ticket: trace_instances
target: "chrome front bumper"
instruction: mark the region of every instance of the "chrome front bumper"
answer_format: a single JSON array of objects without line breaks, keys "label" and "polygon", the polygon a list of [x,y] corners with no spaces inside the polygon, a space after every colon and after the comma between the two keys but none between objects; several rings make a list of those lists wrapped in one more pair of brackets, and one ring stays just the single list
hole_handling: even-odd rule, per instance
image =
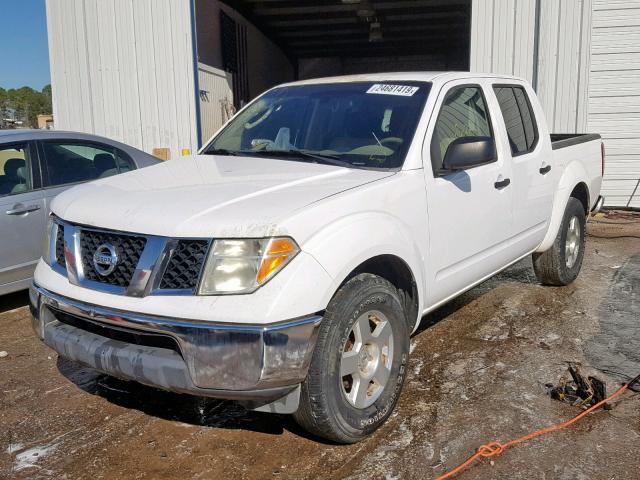
[{"label": "chrome front bumper", "polygon": [[283,397],[305,379],[322,317],[316,315],[275,324],[261,325],[247,325],[201,322],[131,313],[88,304],[60,296],[33,284],[30,290],[30,300],[34,330],[45,343],[64,357],[114,376],[173,391],[227,399],[263,402]]}]

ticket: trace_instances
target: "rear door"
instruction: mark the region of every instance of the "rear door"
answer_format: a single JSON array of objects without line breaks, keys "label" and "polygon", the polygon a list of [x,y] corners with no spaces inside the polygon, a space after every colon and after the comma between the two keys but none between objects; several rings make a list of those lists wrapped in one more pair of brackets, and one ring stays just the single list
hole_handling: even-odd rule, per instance
[{"label": "rear door", "polygon": [[497,156],[492,162],[461,171],[453,172],[442,171],[442,160],[449,145],[458,138],[479,136],[496,138],[495,117],[500,114],[495,103],[491,104],[486,93],[489,83],[467,84],[463,81],[448,82],[440,93],[435,106],[435,119],[428,128],[423,152],[429,225],[429,264],[426,270],[433,273],[427,292],[428,300],[431,305],[439,303],[474,284],[509,263],[512,259],[508,247],[512,229],[512,190],[510,184],[511,170],[510,157],[500,142],[496,142]]},{"label": "rear door", "polygon": [[40,178],[40,173],[35,150],[28,141],[14,144],[0,146],[0,294],[26,287],[26,282],[32,275],[40,255],[46,227],[47,218]]},{"label": "rear door", "polygon": [[500,120],[503,124],[507,135],[502,137],[507,155],[511,157],[513,197],[512,211],[513,215],[513,238],[514,246],[517,250],[516,254],[523,255],[535,249],[542,241],[546,232],[551,215],[554,190],[554,179],[559,170],[558,166],[553,164],[553,158],[549,142],[541,140],[539,131],[546,131],[546,126],[540,129],[531,100],[532,96],[524,85],[515,82],[494,84],[492,89],[502,113]]}]

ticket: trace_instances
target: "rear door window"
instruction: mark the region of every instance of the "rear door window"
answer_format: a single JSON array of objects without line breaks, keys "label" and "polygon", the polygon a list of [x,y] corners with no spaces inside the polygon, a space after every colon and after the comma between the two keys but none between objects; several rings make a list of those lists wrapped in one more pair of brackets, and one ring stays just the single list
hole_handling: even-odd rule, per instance
[{"label": "rear door window", "polygon": [[33,174],[33,168],[27,143],[4,146],[0,147],[0,196],[5,196],[28,192],[34,189]]},{"label": "rear door window", "polygon": [[534,114],[528,97],[523,87],[514,87],[513,91],[517,101],[522,118],[527,140],[527,151],[533,150],[537,141],[537,126],[535,122]]},{"label": "rear door window", "polygon": [[498,100],[505,124],[512,153],[514,156],[528,153],[532,151],[537,143],[538,136],[533,111],[526,93],[523,87],[514,85],[498,85],[494,87],[494,91]]},{"label": "rear door window", "polygon": [[88,181],[103,178],[134,169],[132,160],[127,154],[116,148],[107,145],[90,142],[56,141],[42,142],[48,181],[47,186],[51,187]]}]

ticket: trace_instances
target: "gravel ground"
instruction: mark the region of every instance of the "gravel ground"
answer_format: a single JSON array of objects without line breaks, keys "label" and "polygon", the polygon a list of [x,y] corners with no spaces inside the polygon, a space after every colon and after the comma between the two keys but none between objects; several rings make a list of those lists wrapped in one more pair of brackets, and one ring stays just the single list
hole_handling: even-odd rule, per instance
[{"label": "gravel ground", "polygon": [[[582,363],[584,372],[606,380],[610,394],[625,377],[640,374],[640,226],[640,215],[613,212],[590,223],[587,252],[581,276],[573,285],[556,289],[537,284],[529,260],[523,261],[424,318],[419,332],[413,336],[410,372],[399,405],[388,423],[360,445],[337,446],[309,437],[288,417],[248,412],[233,404],[168,393],[111,378],[60,359],[31,334],[26,292],[0,297],[0,350],[9,354],[0,358],[0,478],[238,478],[255,479],[272,478],[431,479],[465,460],[480,444],[493,440],[504,441],[576,415],[578,408],[549,399],[545,384],[558,382],[569,361]],[[610,410],[594,413],[573,427],[510,449],[492,461],[484,460],[459,475],[459,479],[640,479],[640,394],[628,392]]]}]

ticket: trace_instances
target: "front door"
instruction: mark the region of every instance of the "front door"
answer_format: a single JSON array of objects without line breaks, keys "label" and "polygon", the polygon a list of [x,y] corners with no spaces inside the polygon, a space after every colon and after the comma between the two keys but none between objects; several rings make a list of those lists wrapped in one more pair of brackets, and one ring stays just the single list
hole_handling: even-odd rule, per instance
[{"label": "front door", "polygon": [[443,161],[448,147],[454,140],[464,137],[491,137],[495,140],[494,123],[491,118],[496,116],[496,105],[488,103],[485,90],[488,85],[469,85],[462,82],[450,82],[441,91],[435,107],[438,113],[428,130],[424,149],[426,190],[428,202],[429,234],[429,256],[427,270],[431,275],[426,294],[429,305],[433,306],[444,301],[498,270],[510,261],[508,245],[512,229],[512,215],[511,211],[512,189],[510,184],[511,170],[509,159],[500,143],[496,142],[497,157],[489,163],[460,171],[448,172],[443,169]]},{"label": "front door", "polygon": [[0,146],[0,294],[26,287],[40,257],[46,228],[47,216],[42,191],[39,187],[39,177],[36,157],[31,155],[28,143]]}]

